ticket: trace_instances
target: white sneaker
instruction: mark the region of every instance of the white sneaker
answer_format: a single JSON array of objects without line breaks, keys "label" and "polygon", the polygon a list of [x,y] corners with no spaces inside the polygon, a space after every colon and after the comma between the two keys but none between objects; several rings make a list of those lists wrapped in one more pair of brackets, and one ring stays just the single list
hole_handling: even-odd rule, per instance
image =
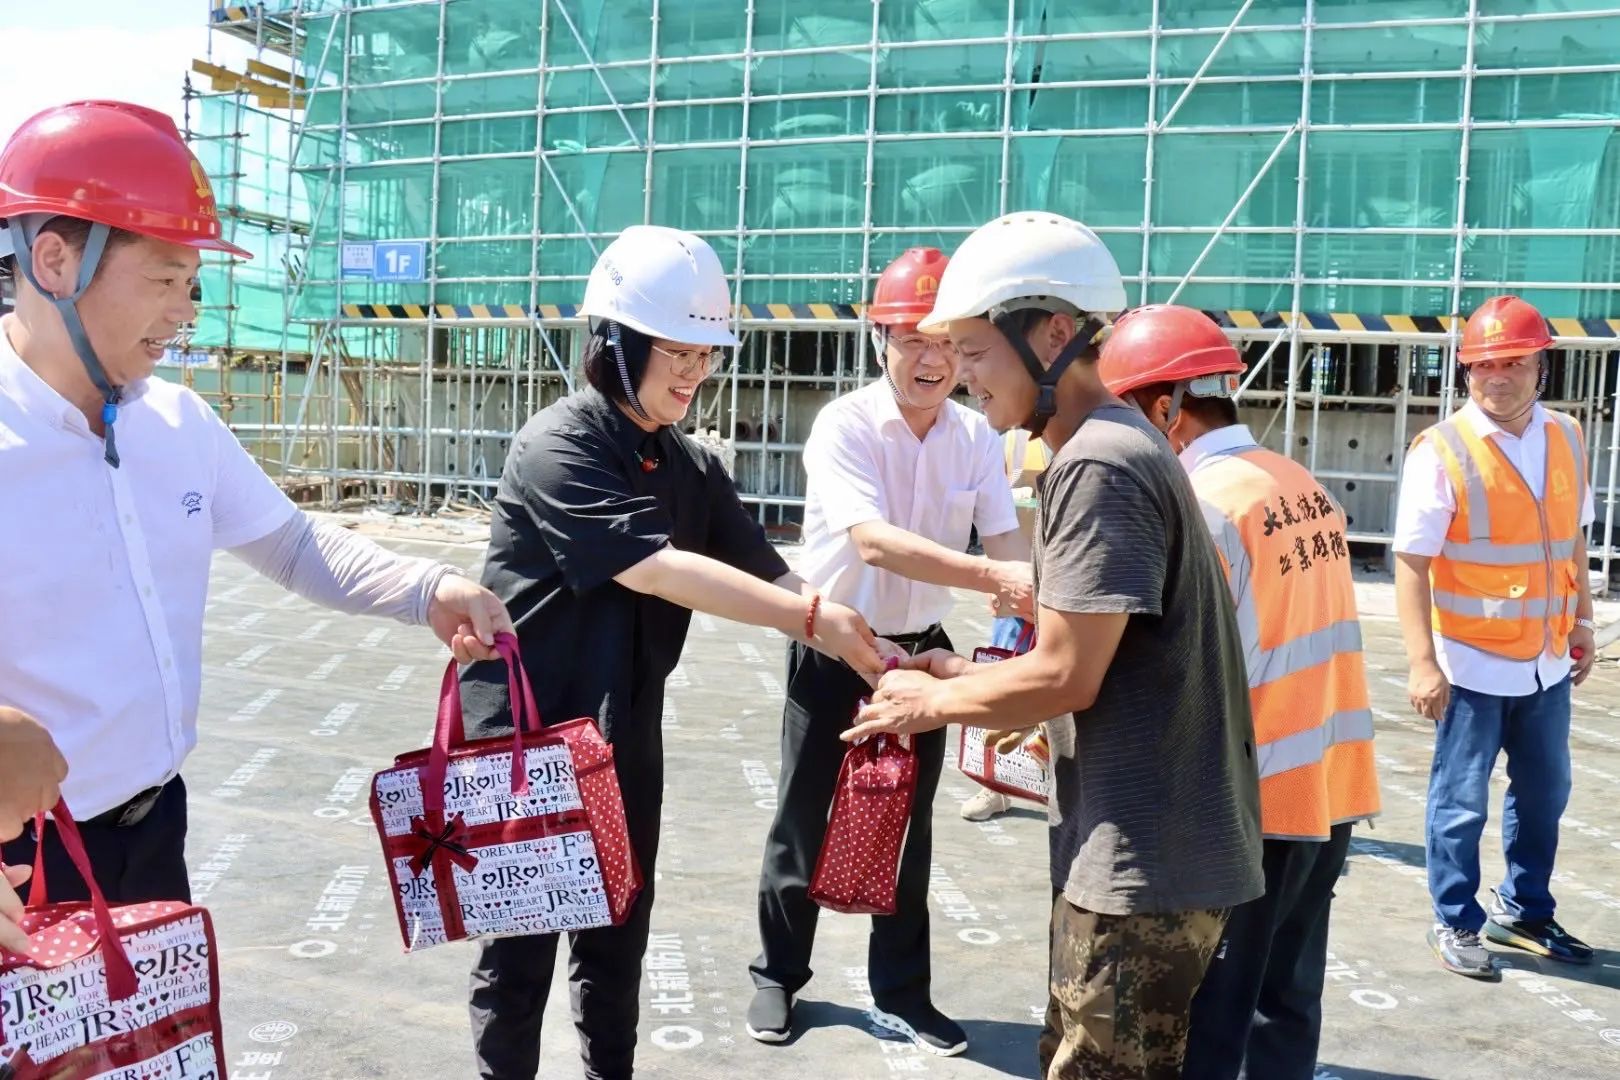
[{"label": "white sneaker", "polygon": [[1011,808],[1010,799],[1005,795],[985,787],[963,803],[960,808],[961,817],[966,820],[975,822],[984,821],[1007,811]]}]

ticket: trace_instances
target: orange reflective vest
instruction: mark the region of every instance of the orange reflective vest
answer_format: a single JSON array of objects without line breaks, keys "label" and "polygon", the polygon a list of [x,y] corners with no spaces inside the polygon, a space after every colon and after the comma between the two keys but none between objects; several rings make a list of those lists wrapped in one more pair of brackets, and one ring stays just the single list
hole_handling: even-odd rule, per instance
[{"label": "orange reflective vest", "polygon": [[1584,450],[1579,424],[1569,417],[1546,410],[1546,475],[1540,500],[1491,438],[1483,438],[1455,416],[1422,432],[1412,445],[1430,440],[1449,476],[1457,507],[1441,551],[1431,562],[1432,622],[1435,632],[1447,638],[1508,659],[1533,660],[1549,647],[1558,657],[1566,653],[1578,601],[1581,568],[1576,559],[1586,475]]},{"label": "orange reflective vest", "polygon": [[1228,575],[1245,652],[1258,755],[1263,835],[1275,839],[1327,840],[1332,825],[1372,817],[1381,809],[1372,741],[1374,736],[1343,512],[1304,467],[1277,453],[1252,444],[1203,458],[1191,473],[1191,482]]},{"label": "orange reflective vest", "polygon": [[1051,451],[1041,439],[1032,437],[1022,429],[1014,429],[1003,437],[1003,450],[1005,470],[1011,485],[1016,488],[1033,484],[1036,476],[1043,472],[1049,463],[1052,455]]}]

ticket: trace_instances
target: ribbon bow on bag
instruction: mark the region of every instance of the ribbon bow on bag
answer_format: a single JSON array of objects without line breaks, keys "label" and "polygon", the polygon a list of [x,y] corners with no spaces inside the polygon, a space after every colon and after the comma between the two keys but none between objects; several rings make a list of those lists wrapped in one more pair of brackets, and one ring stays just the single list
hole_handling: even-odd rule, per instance
[{"label": "ribbon bow on bag", "polygon": [[[910,736],[894,737],[879,734],[874,739],[874,745],[867,750],[868,758],[852,770],[849,783],[854,790],[862,793],[883,794],[897,791],[905,783],[910,749]],[[870,741],[863,739],[856,742],[857,746]]]},{"label": "ribbon bow on bag", "polygon": [[478,857],[469,851],[470,833],[461,813],[457,813],[446,820],[442,828],[435,833],[425,817],[412,818],[410,838],[406,843],[416,847],[409,864],[414,876],[420,876],[434,865],[434,858],[441,855],[469,873],[478,865]]}]

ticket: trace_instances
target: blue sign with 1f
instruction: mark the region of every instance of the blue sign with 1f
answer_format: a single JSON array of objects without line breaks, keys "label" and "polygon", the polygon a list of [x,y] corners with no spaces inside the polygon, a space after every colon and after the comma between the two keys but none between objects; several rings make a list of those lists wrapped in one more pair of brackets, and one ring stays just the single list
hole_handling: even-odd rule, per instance
[{"label": "blue sign with 1f", "polygon": [[374,243],[374,262],[371,275],[374,281],[417,282],[425,281],[425,242],[379,242]]}]

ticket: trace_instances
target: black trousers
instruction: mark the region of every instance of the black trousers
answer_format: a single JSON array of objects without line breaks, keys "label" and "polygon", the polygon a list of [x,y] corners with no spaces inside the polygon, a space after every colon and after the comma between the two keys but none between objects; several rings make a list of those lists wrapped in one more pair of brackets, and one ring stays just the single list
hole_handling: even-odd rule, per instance
[{"label": "black trousers", "polygon": [[[662,697],[650,707],[641,702],[626,727],[638,729],[629,733],[613,732],[615,765],[622,792],[628,835],[645,883],[624,924],[569,934],[569,976],[572,1012],[588,1080],[626,1080],[633,1075],[643,958],[649,938],[663,791],[663,759],[659,726],[662,710]],[[483,942],[470,978],[470,1009],[476,1061],[480,1080],[533,1080],[538,1071],[543,1012],[550,992],[560,934],[495,938]]]},{"label": "black trousers", "polygon": [[[111,904],[130,904],[161,900],[190,900],[191,895],[184,853],[188,821],[185,784],[178,776],[166,785],[146,816],[137,824],[124,827],[79,823],[79,830],[98,884]],[[88,901],[89,889],[66,852],[54,823],[45,826],[45,872],[50,902]],[[37,847],[32,825],[20,837],[0,847],[0,860],[9,865],[33,865]]]},{"label": "black trousers", "polygon": [[[843,663],[796,644],[789,646],[787,698],[784,709],[777,811],[767,837],[759,888],[760,954],[749,967],[756,987],[781,987],[795,994],[812,978],[810,961],[820,909],[807,895],[822,844],[839,772],[847,747],[838,737],[849,725],[859,700],[871,693],[868,684]],[[942,767],[947,733],[942,729],[917,737],[918,781],[900,864],[895,915],[873,917],[868,950],[868,977],[876,1006],[889,1009],[929,1000],[930,987],[929,917],[927,899],[932,843],[932,806]],[[952,647],[943,630],[936,626],[918,641],[906,644],[913,651]]]},{"label": "black trousers", "polygon": [[1266,894],[1232,911],[1221,945],[1192,1003],[1183,1080],[1310,1080],[1314,1075],[1319,1039],[1331,900],[1346,858],[1351,824],[1335,825],[1327,842],[1264,840],[1263,862]]}]

